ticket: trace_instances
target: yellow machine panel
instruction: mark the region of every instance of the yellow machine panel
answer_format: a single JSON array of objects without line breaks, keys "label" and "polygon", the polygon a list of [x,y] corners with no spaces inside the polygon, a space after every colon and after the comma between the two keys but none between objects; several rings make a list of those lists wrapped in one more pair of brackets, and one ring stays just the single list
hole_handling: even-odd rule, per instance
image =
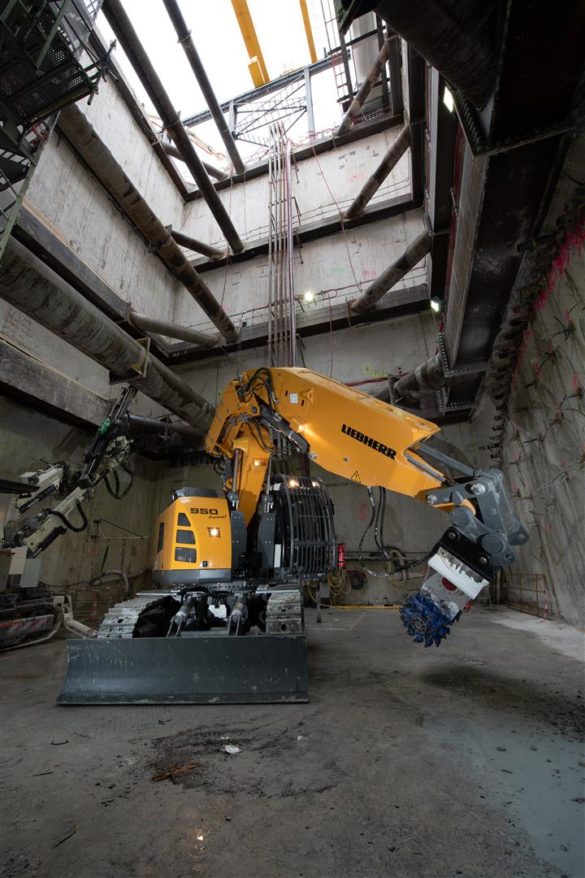
[{"label": "yellow machine panel", "polygon": [[[308,443],[310,458],[323,468],[364,486],[379,486],[423,500],[426,492],[443,484],[443,475],[421,460],[416,453],[417,446],[439,430],[435,424],[304,368],[276,368],[250,371],[228,385],[224,391],[206,439],[206,449],[209,454],[230,458],[242,451],[237,483],[233,486],[240,496],[240,508],[248,524],[255,511],[269,462],[271,441],[269,431],[260,424],[253,430],[253,421],[260,418],[262,404],[270,405],[289,426]],[[269,400],[265,377],[270,380],[274,398]]]},{"label": "yellow machine panel", "polygon": [[156,582],[167,585],[219,579],[224,580],[231,577],[232,557],[232,542],[230,516],[227,500],[223,497],[195,496],[179,496],[167,507],[157,520],[155,534],[155,554],[153,568],[153,577]]}]

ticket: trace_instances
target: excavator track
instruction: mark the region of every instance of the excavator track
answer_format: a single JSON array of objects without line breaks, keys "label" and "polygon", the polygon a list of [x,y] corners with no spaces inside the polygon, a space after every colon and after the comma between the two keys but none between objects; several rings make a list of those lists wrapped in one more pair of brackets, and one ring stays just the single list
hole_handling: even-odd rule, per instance
[{"label": "excavator track", "polygon": [[120,602],[111,607],[105,616],[98,630],[97,639],[129,639],[133,638],[137,622],[142,614],[147,610],[151,609],[165,598],[174,596],[175,592],[139,592],[135,598]]},{"label": "excavator track", "polygon": [[303,605],[300,589],[278,589],[273,591],[268,599],[266,611],[266,633],[283,635],[290,634],[302,634],[304,630]]}]

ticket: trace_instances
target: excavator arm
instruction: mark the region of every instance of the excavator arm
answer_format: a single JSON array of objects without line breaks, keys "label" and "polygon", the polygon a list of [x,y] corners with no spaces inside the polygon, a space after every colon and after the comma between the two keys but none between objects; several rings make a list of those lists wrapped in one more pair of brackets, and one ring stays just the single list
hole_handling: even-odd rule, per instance
[{"label": "excavator arm", "polygon": [[[263,368],[248,372],[231,382],[225,389],[206,439],[206,451],[226,461],[225,489],[232,506],[242,512],[247,525],[255,514],[269,471],[275,433],[281,434],[323,469],[369,488],[378,486],[410,497],[449,514],[450,522],[445,534],[429,557],[429,565],[434,572],[420,592],[428,612],[440,611],[452,620],[494,578],[497,569],[509,566],[516,560],[512,546],[525,543],[529,537],[511,509],[500,470],[475,470],[437,451],[426,441],[440,429],[434,424],[305,368]],[[420,606],[416,602],[414,616],[403,609],[405,624],[410,618],[416,640]]]}]

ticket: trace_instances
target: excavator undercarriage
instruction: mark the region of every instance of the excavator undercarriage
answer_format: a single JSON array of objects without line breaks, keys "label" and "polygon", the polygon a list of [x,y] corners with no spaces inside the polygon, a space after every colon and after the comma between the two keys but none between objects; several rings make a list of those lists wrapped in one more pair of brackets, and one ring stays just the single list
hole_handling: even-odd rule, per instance
[{"label": "excavator undercarriage", "polygon": [[321,480],[277,474],[270,482],[248,536],[236,510],[229,511],[227,502],[210,489],[186,488],[174,492],[174,500],[157,521],[158,552],[155,561],[154,580],[171,588],[142,593],[111,608],[101,624],[96,641],[69,641],[68,673],[58,700],[60,704],[297,702],[308,701],[308,680],[302,594],[303,581],[324,578],[337,561],[332,508]]}]

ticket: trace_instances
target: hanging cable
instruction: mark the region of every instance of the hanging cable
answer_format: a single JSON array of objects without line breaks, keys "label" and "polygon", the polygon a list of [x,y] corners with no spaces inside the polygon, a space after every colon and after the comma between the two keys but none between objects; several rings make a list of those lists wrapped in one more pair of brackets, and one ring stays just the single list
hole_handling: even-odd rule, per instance
[{"label": "hanging cable", "polygon": [[82,524],[79,526],[74,525],[64,514],[56,510],[48,510],[46,517],[53,516],[59,519],[67,529],[75,533],[83,532],[88,526],[88,520],[79,500],[76,503],[76,507],[82,519]]},{"label": "hanging cable", "polygon": [[[420,557],[402,564],[396,564],[390,553],[396,553],[395,557],[403,557],[403,553],[395,547],[385,547],[383,539],[383,526],[385,511],[379,512],[376,506],[372,489],[368,486],[367,490],[372,510],[370,519],[360,539],[358,546],[358,561],[368,575],[378,578],[392,579],[398,573],[406,571],[427,561],[432,555],[434,550]],[[374,526],[374,537],[377,548],[382,552],[386,561],[391,564],[393,568],[391,572],[387,571],[376,572],[367,567],[363,558],[363,546],[367,535]],[[385,489],[381,489],[385,493]]]}]

